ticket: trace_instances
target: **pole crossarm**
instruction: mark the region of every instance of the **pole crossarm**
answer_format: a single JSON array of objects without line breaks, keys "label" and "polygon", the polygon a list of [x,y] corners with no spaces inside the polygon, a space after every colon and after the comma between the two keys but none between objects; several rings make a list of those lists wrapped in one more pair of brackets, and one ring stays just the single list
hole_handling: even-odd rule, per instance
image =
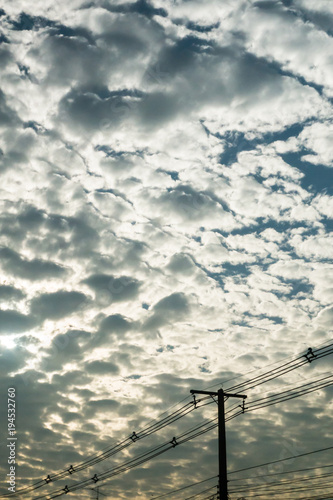
[{"label": "pole crossarm", "polygon": [[[193,394],[203,394],[213,396],[218,396],[218,392],[205,391],[195,390],[191,390],[190,393]],[[227,393],[223,391],[224,396],[229,397],[236,397],[246,399],[248,395],[244,395]]]}]

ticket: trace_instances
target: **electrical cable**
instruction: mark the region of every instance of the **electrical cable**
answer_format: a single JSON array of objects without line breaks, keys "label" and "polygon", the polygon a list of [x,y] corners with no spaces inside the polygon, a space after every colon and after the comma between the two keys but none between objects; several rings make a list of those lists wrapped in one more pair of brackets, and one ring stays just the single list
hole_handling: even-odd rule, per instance
[{"label": "electrical cable", "polygon": [[313,471],[311,470],[326,468],[333,467],[333,464],[328,464],[330,465],[319,466],[307,468],[281,472],[272,473],[256,475],[257,476],[252,476],[244,478],[233,479],[229,479],[228,482],[232,482],[249,480],[266,477],[279,475],[283,475],[293,473],[308,471]]},{"label": "electrical cable", "polygon": [[[250,401],[247,405],[246,412],[252,411],[269,406],[277,404],[281,402],[287,401],[313,392],[320,389],[323,389],[332,385],[333,383],[333,376],[330,376],[322,378],[308,384],[304,384],[288,391],[284,391],[280,394],[276,394],[259,399],[254,401]],[[309,385],[310,385],[311,383],[312,387],[304,388]],[[254,404],[259,401],[262,402],[258,404]]]},{"label": "electrical cable", "polygon": [[[18,490],[18,493],[24,494],[32,491],[64,477],[83,470],[104,460],[126,448],[138,439],[143,438],[154,433],[178,420],[192,411],[197,408],[197,404],[209,398],[208,397],[188,403],[171,414],[152,425],[150,420],[147,426],[137,433],[133,434],[111,448],[107,448],[105,452],[95,454],[86,460],[75,466],[70,466],[69,468],[52,475],[48,475],[46,479],[41,480],[28,487]],[[321,358],[333,353],[332,343],[324,347],[315,349],[309,348],[307,354],[302,355],[270,371],[260,375],[246,382],[230,387],[229,390],[249,390],[260,385],[287,373],[307,363]],[[253,401],[248,405],[255,405],[246,409],[246,411],[253,411],[260,408],[295,398],[321,388],[327,387],[333,383],[327,380],[320,385],[318,380],[287,391]],[[214,428],[218,424],[211,424],[208,429],[198,431],[196,434],[185,439],[181,442],[186,442]],[[227,421],[245,412],[242,410],[229,416],[226,420]],[[12,496],[12,494],[1,495],[1,498]],[[234,407],[226,412],[230,413],[237,407]],[[313,387],[306,389],[304,388],[311,384]],[[190,433],[188,430],[181,438]],[[201,406],[213,403],[211,401]],[[255,402],[262,402],[256,405]],[[212,419],[210,423],[217,419]],[[202,424],[201,427],[207,424]]]},{"label": "electrical cable", "polygon": [[310,362],[311,363],[316,360],[320,359],[329,355],[333,353],[333,343],[328,346],[320,349],[311,349],[312,354],[305,354],[274,369],[257,376],[243,383],[232,386],[227,389],[228,391],[239,392],[240,390],[247,391],[264,383],[265,383],[292,371]]},{"label": "electrical cable", "polygon": [[214,479],[218,478],[218,475],[205,479],[180,488],[176,490],[171,491],[152,498],[149,500],[155,500],[166,497],[192,487]]},{"label": "electrical cable", "polygon": [[[181,408],[177,410],[172,414],[159,421],[154,425],[150,425],[135,433],[135,437],[130,436],[114,446],[99,454],[94,455],[81,463],[54,474],[50,474],[46,479],[42,479],[27,487],[17,490],[17,493],[25,494],[45,486],[49,483],[62,479],[67,476],[86,469],[118,453],[134,443],[137,440],[148,436],[167,426],[185,416],[201,406],[197,406],[203,401],[211,399],[207,396],[193,402],[188,403]],[[1,495],[1,498],[11,497],[12,493]]]},{"label": "electrical cable", "polygon": [[[102,480],[119,474],[127,471],[157,456],[175,446],[189,441],[217,427],[218,424],[216,423],[217,417],[216,418],[203,423],[173,439],[176,440],[174,445],[165,447],[168,442],[156,448],[119,466],[107,471],[100,476],[97,480]],[[72,486],[69,491],[75,491],[89,484],[91,480],[86,480],[84,481]],[[241,411],[229,416],[228,420],[243,412]],[[50,497],[55,498],[63,493],[59,492],[59,495]],[[45,496],[37,497],[38,499],[45,498]],[[300,394],[303,395],[304,391]],[[304,384],[305,386],[310,384]],[[282,461],[288,459],[283,459]]]},{"label": "electrical cable", "polygon": [[[134,467],[154,458],[174,446],[169,446],[165,449],[165,444],[155,449],[153,455],[151,455],[151,451],[124,464],[115,468],[105,477],[105,473],[98,479],[103,479],[107,477],[111,477],[120,473],[128,470]],[[209,421],[199,425],[195,427],[195,428],[185,432],[179,436],[175,442],[175,445],[182,444],[199,436],[217,427],[217,423],[213,423],[218,419],[216,418]],[[82,483],[78,483],[80,484],[73,486],[70,491],[76,491],[76,489],[82,488]],[[230,416],[229,419],[233,418],[243,412],[238,412],[235,414]],[[311,389],[306,389],[300,394],[302,395]],[[86,480],[85,484],[89,483],[89,480]],[[302,384],[306,386],[310,384]],[[148,455],[148,458],[145,456]],[[318,380],[321,381],[322,379]]]},{"label": "electrical cable", "polygon": [[301,487],[287,488],[281,491],[275,491],[270,489],[268,485],[267,484],[266,491],[263,493],[256,493],[252,495],[248,493],[252,491],[250,489],[244,490],[241,490],[244,492],[245,490],[246,494],[247,498],[253,498],[265,496],[269,495],[269,497],[289,493],[307,491],[325,489],[327,489],[327,487],[333,487],[333,482],[326,482],[325,484],[319,485]]},{"label": "electrical cable", "polygon": [[[231,381],[239,378],[244,377],[249,374],[268,368],[282,362],[286,360],[291,360],[290,363],[294,361],[298,360],[305,356],[305,354],[302,355],[298,354],[300,355],[293,356],[289,356],[282,358],[279,360],[269,364],[265,365],[262,367],[258,369],[257,368],[243,373],[239,375],[237,375],[220,383],[216,384],[214,384],[205,388],[205,390],[207,390],[211,388],[223,385]],[[333,344],[331,339],[312,349],[315,350],[324,349],[333,347]],[[251,379],[248,381],[247,382],[251,382]],[[329,344],[326,347],[325,344]],[[237,385],[241,385],[243,384],[239,384]],[[229,390],[231,389],[230,387]]]},{"label": "electrical cable", "polygon": [[294,455],[286,458],[273,461],[257,465],[244,468],[229,472],[229,475],[257,468],[262,467],[269,465],[286,461],[296,458],[300,458],[301,457],[310,455],[325,451],[332,450],[333,446],[329,446],[331,447],[328,447],[297,455]]},{"label": "electrical cable", "polygon": [[213,486],[193,495],[184,499],[185,500],[190,500],[199,496],[200,495],[201,495],[213,489],[215,489],[218,487],[215,485]]},{"label": "electrical cable", "polygon": [[289,484],[296,484],[300,482],[312,481],[317,480],[328,477],[332,477],[332,473],[325,473],[318,475],[314,474],[309,476],[304,476],[296,478],[271,482],[265,482],[264,484],[256,485],[242,485],[235,489],[230,489],[229,492],[230,493],[251,491],[260,489],[265,488],[265,489],[275,487],[283,486]]},{"label": "electrical cable", "polygon": [[[192,430],[192,435],[187,436],[188,432],[183,433],[180,436],[174,437],[172,441],[168,441],[128,461],[102,473],[98,477],[95,475],[96,482],[105,480],[105,479],[116,476],[148,461],[173,448],[209,431],[217,426],[217,424],[211,424],[211,421],[207,421],[204,425],[202,424]],[[63,489],[58,490],[41,496],[35,497],[35,500],[40,500],[48,498],[52,499],[67,493],[76,491],[90,485],[93,478],[81,481]],[[203,428],[205,424],[206,428]]]}]

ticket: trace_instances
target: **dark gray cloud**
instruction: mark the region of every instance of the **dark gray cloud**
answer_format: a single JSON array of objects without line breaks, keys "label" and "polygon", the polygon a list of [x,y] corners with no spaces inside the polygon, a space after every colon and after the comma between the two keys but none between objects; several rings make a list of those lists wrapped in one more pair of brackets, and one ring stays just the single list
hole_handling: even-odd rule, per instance
[{"label": "dark gray cloud", "polygon": [[41,361],[41,366],[46,372],[55,371],[61,371],[62,367],[67,363],[80,362],[84,357],[85,353],[85,349],[84,347],[91,337],[91,333],[86,331],[76,330],[69,330],[65,333],[56,335],[52,340],[51,348],[43,349],[43,354],[46,354]]},{"label": "dark gray cloud", "polygon": [[180,321],[189,314],[190,310],[190,304],[189,300],[185,294],[181,292],[177,292],[179,293],[174,293],[162,299],[157,303],[153,306],[151,315],[148,319],[143,326],[144,329],[153,330],[157,329],[166,324],[170,322],[175,322]]},{"label": "dark gray cloud", "polygon": [[118,277],[105,274],[96,274],[90,276],[82,282],[89,286],[97,295],[102,294],[109,303],[114,302],[119,302],[132,299],[138,295],[141,282],[134,278],[125,275]]},{"label": "dark gray cloud", "polygon": [[151,92],[146,98],[142,100],[138,107],[139,116],[142,123],[148,126],[160,126],[171,119],[176,117],[179,111],[181,111],[181,103],[178,97],[172,93],[158,92]]},{"label": "dark gray cloud", "polygon": [[10,334],[19,333],[30,330],[35,326],[36,322],[34,318],[29,315],[25,315],[15,310],[0,310],[0,332],[3,334]]},{"label": "dark gray cloud", "polygon": [[333,33],[332,24],[333,26],[333,15],[332,13],[316,11],[315,9],[307,8],[309,9],[301,8],[298,5],[297,13],[304,21],[313,23],[317,27],[321,30],[325,31],[331,37]]},{"label": "dark gray cloud", "polygon": [[89,402],[87,406],[86,415],[92,417],[94,414],[99,413],[104,413],[108,412],[109,414],[116,411],[119,407],[119,403],[115,400],[111,399],[102,399],[98,400],[93,400]]},{"label": "dark gray cloud", "polygon": [[188,311],[189,304],[188,300],[185,295],[186,294],[180,293],[174,293],[162,299],[154,306],[153,310],[156,312],[164,314],[164,313],[169,314],[180,314],[184,313]]},{"label": "dark gray cloud", "polygon": [[[29,206],[25,206],[21,212],[17,214],[15,218],[22,230],[37,230],[40,226],[44,225],[48,218],[46,212],[37,208],[38,207],[31,205],[27,205]],[[11,222],[15,222],[12,218]]]},{"label": "dark gray cloud", "polygon": [[107,346],[112,344],[116,342],[116,339],[126,338],[126,334],[132,330],[136,326],[131,321],[120,314],[115,314],[103,318],[99,325],[98,332],[92,336],[91,343],[92,347],[97,347],[103,345]]},{"label": "dark gray cloud", "polygon": [[100,332],[105,331],[107,330],[111,332],[124,333],[131,329],[131,324],[126,318],[119,314],[115,314],[107,317],[103,319],[100,325],[99,330]]},{"label": "dark gray cloud", "polygon": [[[211,42],[192,36],[187,36],[177,41],[171,46],[164,47],[158,55],[158,68],[163,76],[170,78],[174,78],[179,74],[185,73],[194,66],[200,64],[200,53],[205,53],[208,47],[212,46]],[[154,69],[153,65],[148,71],[148,73]]]},{"label": "dark gray cloud", "polygon": [[0,301],[13,300],[21,300],[25,295],[21,290],[9,285],[0,285]]},{"label": "dark gray cloud", "polygon": [[70,292],[62,290],[52,293],[45,293],[35,297],[31,303],[31,312],[41,320],[50,319],[57,319],[65,317],[72,314],[82,308],[87,302],[87,296],[83,293],[72,291]]},{"label": "dark gray cloud", "polygon": [[151,18],[155,15],[165,17],[167,16],[167,11],[162,8],[157,8],[152,5],[152,3],[146,0],[138,0],[132,3],[128,2],[125,2],[121,4],[117,5],[110,5],[102,2],[103,7],[111,12],[126,14],[127,13],[136,13],[146,17]]},{"label": "dark gray cloud", "polygon": [[2,260],[3,266],[6,270],[19,277],[31,280],[38,280],[50,277],[60,277],[67,273],[65,269],[57,264],[37,258],[30,260],[22,258],[20,254],[9,248],[0,248],[0,259]]},{"label": "dark gray cloud", "polygon": [[41,27],[52,26],[53,23],[46,18],[38,16],[32,16],[24,12],[21,12],[16,20],[11,20],[12,29],[16,31],[24,31],[37,30],[41,28]]},{"label": "dark gray cloud", "polygon": [[[50,211],[37,207],[31,203],[21,203],[17,208],[17,212],[13,214],[11,210],[3,211],[0,221],[3,234],[7,236],[13,243],[10,248],[3,245],[0,249],[2,259],[10,269],[17,268],[20,276],[29,279],[48,277],[63,277],[68,270],[68,265],[62,262],[57,264],[50,259],[50,254],[58,260],[74,252],[79,253],[83,256],[98,244],[99,240],[98,230],[90,226],[89,215],[80,213],[75,216],[65,216],[55,213],[59,207],[61,192],[60,186],[56,184],[48,192],[48,202],[51,207]],[[21,248],[24,241],[36,257],[31,260],[21,256],[17,249]],[[60,191],[56,192],[57,186]]]},{"label": "dark gray cloud", "polygon": [[59,119],[64,120],[72,126],[74,125],[78,130],[84,130],[91,131],[105,128],[105,126],[114,128],[120,123],[122,119],[130,110],[130,105],[122,96],[118,96],[103,98],[99,97],[95,92],[82,91],[78,90],[71,90],[62,100],[59,106]]},{"label": "dark gray cloud", "polygon": [[[4,47],[0,47],[0,62],[2,67],[4,68],[13,60],[11,52],[8,49]],[[0,42],[6,42],[8,41],[0,32]]]},{"label": "dark gray cloud", "polygon": [[119,367],[115,364],[110,361],[103,361],[98,360],[87,363],[84,368],[85,371],[90,374],[101,375],[114,375],[119,373]]},{"label": "dark gray cloud", "polygon": [[5,93],[1,90],[0,91],[0,127],[8,127],[13,126],[13,125],[18,123],[19,121],[18,117],[15,111],[8,105]]},{"label": "dark gray cloud", "polygon": [[107,63],[108,61],[103,52],[80,36],[72,36],[56,35],[52,34],[44,43],[41,49],[41,57],[44,58],[46,64],[50,66],[48,77],[50,83],[64,85],[73,81],[77,81],[82,84],[86,84],[94,81],[96,84],[96,75],[99,74],[102,82],[103,76],[107,71]]},{"label": "dark gray cloud", "polygon": [[173,255],[167,267],[170,271],[175,273],[186,274],[193,273],[195,269],[195,266],[191,257],[191,256],[185,254],[179,253]]},{"label": "dark gray cloud", "polygon": [[0,353],[0,369],[2,376],[6,377],[13,372],[15,372],[23,367],[25,363],[29,358],[29,352],[24,348],[19,346],[14,349],[2,349]]},{"label": "dark gray cloud", "polygon": [[54,374],[52,377],[52,383],[57,390],[62,390],[67,388],[68,390],[74,388],[76,389],[81,386],[84,386],[92,380],[87,374],[83,374],[81,370],[71,370],[73,371],[68,371],[61,374]]},{"label": "dark gray cloud", "polygon": [[211,193],[196,191],[192,186],[180,184],[173,189],[170,189],[161,195],[160,201],[167,206],[169,210],[172,210],[179,214],[182,218],[191,220],[196,219],[202,219],[216,207],[216,197]]}]

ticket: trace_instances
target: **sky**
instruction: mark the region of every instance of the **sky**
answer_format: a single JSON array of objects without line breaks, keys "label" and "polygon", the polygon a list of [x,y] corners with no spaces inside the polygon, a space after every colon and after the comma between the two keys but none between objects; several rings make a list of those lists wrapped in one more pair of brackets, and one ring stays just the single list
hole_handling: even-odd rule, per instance
[{"label": "sky", "polygon": [[[14,386],[17,396],[17,488],[75,464],[128,435],[190,395],[190,389],[228,387],[226,380],[292,357],[332,339],[333,299],[332,229],[333,207],[333,4],[332,0],[72,0],[47,0],[0,2],[0,174],[0,202],[0,328],[1,446],[5,447],[7,436],[7,389]],[[329,446],[332,441],[332,391],[325,389],[303,398],[239,417],[227,425],[228,467],[233,470]],[[217,434],[214,430],[100,486],[103,497],[118,500],[149,498],[217,474]],[[210,405],[78,476],[81,480],[108,469],[216,415],[216,406]],[[332,369],[332,358],[306,365],[275,384],[279,389],[311,379]],[[7,455],[2,453],[0,493],[6,493]],[[95,492],[88,488],[66,497],[76,499],[96,498]],[[307,457],[292,465],[314,465],[314,459]],[[316,463],[330,463],[328,455],[318,455]]]}]

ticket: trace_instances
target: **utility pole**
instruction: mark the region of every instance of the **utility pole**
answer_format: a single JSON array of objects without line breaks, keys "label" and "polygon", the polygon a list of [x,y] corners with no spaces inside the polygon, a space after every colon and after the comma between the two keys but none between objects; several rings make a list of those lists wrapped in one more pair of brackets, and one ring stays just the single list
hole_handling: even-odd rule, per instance
[{"label": "utility pole", "polygon": [[218,435],[219,447],[218,445],[219,453],[219,494],[218,496],[219,500],[228,500],[227,468],[226,438],[225,425],[225,413],[224,398],[234,397],[243,399],[243,404],[242,408],[244,413],[244,402],[247,397],[246,395],[232,394],[224,392],[222,388],[216,392],[191,390],[191,394],[202,394],[211,396],[212,398],[217,397],[218,413]]}]

